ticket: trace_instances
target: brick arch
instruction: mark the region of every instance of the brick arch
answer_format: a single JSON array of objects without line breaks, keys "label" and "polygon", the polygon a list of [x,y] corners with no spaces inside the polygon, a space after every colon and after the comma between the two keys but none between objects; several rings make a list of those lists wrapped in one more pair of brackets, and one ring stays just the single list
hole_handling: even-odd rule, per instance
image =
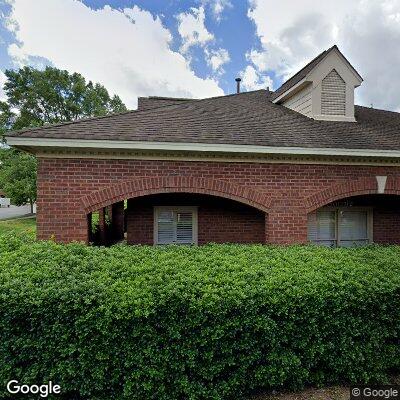
[{"label": "brick arch", "polygon": [[[307,212],[311,212],[332,202],[342,199],[350,197],[362,195],[377,194],[377,184],[376,177],[370,177],[366,178],[362,178],[339,184],[330,187],[308,197],[305,201],[305,207]],[[384,194],[389,194],[400,195],[400,179],[396,179],[388,176],[388,178]]]},{"label": "brick arch", "polygon": [[86,214],[97,210],[108,205],[130,198],[140,197],[154,194],[169,193],[190,193],[211,195],[230,199],[253,207],[267,213],[270,206],[270,198],[265,194],[256,190],[231,183],[227,181],[213,179],[181,176],[174,176],[170,177],[158,177],[137,179],[116,184],[90,193],[80,200]]}]

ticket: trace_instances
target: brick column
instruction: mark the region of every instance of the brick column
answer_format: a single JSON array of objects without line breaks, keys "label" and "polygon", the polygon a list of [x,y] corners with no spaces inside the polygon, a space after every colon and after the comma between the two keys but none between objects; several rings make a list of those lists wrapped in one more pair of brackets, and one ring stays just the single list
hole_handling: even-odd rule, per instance
[{"label": "brick column", "polygon": [[120,201],[122,202],[114,203],[112,206],[111,215],[112,227],[112,231],[113,239],[117,241],[123,240],[124,238],[124,201]]},{"label": "brick column", "polygon": [[92,242],[93,241],[92,226],[92,213],[88,213],[90,214],[87,214],[87,218],[88,236],[88,242]]},{"label": "brick column", "polygon": [[302,244],[307,242],[307,214],[305,210],[297,208],[280,207],[282,208],[273,208],[266,218],[266,239],[267,243],[278,244],[296,244],[294,243]]},{"label": "brick column", "polygon": [[87,216],[83,211],[78,209],[78,205],[66,201],[57,203],[52,201],[51,197],[47,198],[41,194],[39,188],[38,192],[40,197],[37,202],[37,240],[55,240],[58,242],[67,243],[74,241],[88,243],[88,221]]},{"label": "brick column", "polygon": [[265,213],[265,231],[264,236],[265,234],[265,239],[264,243],[267,244],[269,243],[269,214],[267,213]]},{"label": "brick column", "polygon": [[101,245],[105,245],[107,241],[106,223],[105,218],[106,210],[105,208],[101,208],[99,211],[99,233],[100,243]]},{"label": "brick column", "polygon": [[154,236],[153,238],[154,230],[154,215],[153,206],[148,203],[144,204],[137,199],[128,199],[127,218],[127,243],[134,245],[140,244],[143,245],[154,245]]}]

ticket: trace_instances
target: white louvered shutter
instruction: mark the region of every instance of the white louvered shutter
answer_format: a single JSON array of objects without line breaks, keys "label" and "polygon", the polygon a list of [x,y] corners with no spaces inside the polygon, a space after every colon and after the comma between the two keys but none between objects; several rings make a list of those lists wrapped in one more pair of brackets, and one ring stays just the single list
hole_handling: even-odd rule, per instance
[{"label": "white louvered shutter", "polygon": [[156,244],[195,244],[196,241],[195,236],[195,218],[195,214],[197,211],[185,209],[175,209],[161,208],[157,210],[155,222],[157,225],[157,229]]},{"label": "white louvered shutter", "polygon": [[159,210],[157,221],[158,226],[158,230],[157,244],[169,244],[174,243],[175,239],[175,217],[173,211],[163,211]]},{"label": "white louvered shutter", "polygon": [[368,212],[364,211],[339,211],[339,222],[340,242],[340,246],[345,247],[356,247],[368,244],[369,241],[368,236]]},{"label": "white louvered shutter", "polygon": [[309,214],[308,219],[308,240],[315,243],[329,247],[334,247],[336,244],[336,215],[335,211],[320,211]]},{"label": "white louvered shutter", "polygon": [[181,244],[193,244],[193,212],[176,212],[176,243]]}]

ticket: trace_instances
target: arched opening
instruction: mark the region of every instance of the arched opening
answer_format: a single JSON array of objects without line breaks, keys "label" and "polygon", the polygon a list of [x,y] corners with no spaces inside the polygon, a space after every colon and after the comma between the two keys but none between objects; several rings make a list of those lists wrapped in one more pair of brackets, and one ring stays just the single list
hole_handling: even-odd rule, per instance
[{"label": "arched opening", "polygon": [[400,244],[400,197],[397,195],[385,194],[365,194],[336,200],[317,209],[312,211],[308,215],[308,240],[316,244],[331,247],[357,247],[373,243],[382,244]]},{"label": "arched opening", "polygon": [[98,230],[93,233],[93,223],[95,212],[88,213],[89,241],[96,244],[111,244],[125,240],[127,244],[137,245],[182,244],[231,243],[265,243],[265,211],[256,208],[244,203],[231,199],[210,194],[196,193],[175,192],[171,193],[159,193],[129,198],[125,201],[119,201],[98,210]]},{"label": "arched opening", "polygon": [[[170,237],[175,237],[174,243],[189,242],[185,237],[181,240],[182,231],[177,233],[177,223],[181,227],[185,218],[198,227],[193,227],[191,242],[201,244],[211,242],[224,243],[228,242],[241,243],[266,243],[265,222],[271,199],[268,194],[245,186],[240,186],[229,181],[188,176],[170,176],[166,177],[140,178],[130,181],[120,182],[90,193],[80,199],[84,213],[87,215],[88,241],[100,244],[110,244],[123,240],[133,244],[151,244],[158,243],[155,239],[160,227],[156,226],[155,219],[158,218],[162,228],[169,224],[175,227],[173,233],[169,232]],[[98,219],[99,231],[93,234],[92,229],[95,214]],[[155,210],[166,211],[160,216]],[[208,233],[206,233],[204,226],[208,226]],[[209,216],[208,223],[206,210]]]},{"label": "arched opening", "polygon": [[119,201],[108,206],[100,208],[101,209],[88,213],[87,216],[88,242],[95,245],[111,245],[119,242],[123,242],[126,238],[126,209],[127,201]]}]

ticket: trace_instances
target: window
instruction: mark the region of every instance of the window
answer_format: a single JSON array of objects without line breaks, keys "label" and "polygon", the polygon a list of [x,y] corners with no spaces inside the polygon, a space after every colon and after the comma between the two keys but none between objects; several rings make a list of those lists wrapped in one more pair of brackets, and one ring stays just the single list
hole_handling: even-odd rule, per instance
[{"label": "window", "polygon": [[324,208],[308,215],[308,240],[317,244],[329,247],[358,247],[372,242],[372,210],[364,208]]},{"label": "window", "polygon": [[155,207],[154,212],[154,240],[155,244],[197,244],[197,207]]},{"label": "window", "polygon": [[315,213],[313,213],[308,216],[308,238],[309,240],[318,244],[330,247],[335,247],[337,241],[336,232],[336,211],[318,211]]}]

